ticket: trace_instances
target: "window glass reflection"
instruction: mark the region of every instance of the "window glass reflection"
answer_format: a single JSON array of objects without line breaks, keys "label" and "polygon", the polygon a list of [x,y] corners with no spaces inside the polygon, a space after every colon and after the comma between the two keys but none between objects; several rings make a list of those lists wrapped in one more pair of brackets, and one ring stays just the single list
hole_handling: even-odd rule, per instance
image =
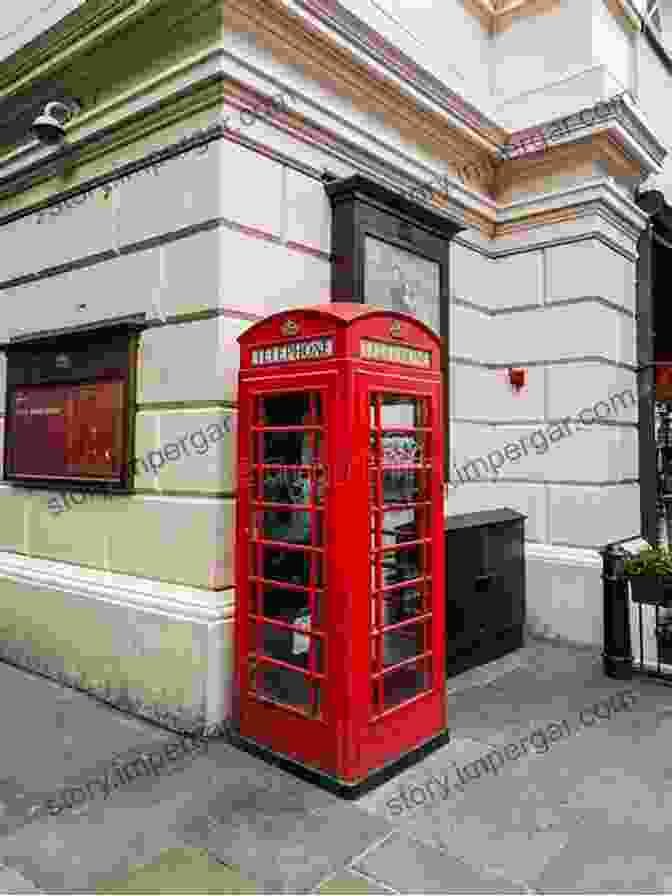
[{"label": "window glass reflection", "polygon": [[401,433],[396,433],[392,431],[384,431],[382,435],[382,464],[396,466],[403,465],[419,465],[425,463],[424,452],[424,437],[415,434]]},{"label": "window glass reflection", "polygon": [[397,664],[425,652],[425,624],[412,624],[402,628],[383,633],[382,637],[383,645],[383,666],[391,666]]},{"label": "window glass reflection", "polygon": [[384,470],[382,474],[383,504],[400,504],[420,501],[425,499],[427,478],[425,473],[421,471],[391,470]]},{"label": "window glass reflection", "polygon": [[258,695],[282,704],[294,707],[314,717],[320,717],[320,683],[311,683],[301,671],[264,664],[258,668],[254,677],[253,689]]},{"label": "window glass reflection", "polygon": [[422,692],[431,688],[431,669],[429,659],[424,659],[388,673],[383,676],[384,709],[389,709],[413,697]]},{"label": "window glass reflection", "polygon": [[384,598],[384,624],[391,625],[416,617],[424,612],[422,596],[422,592],[416,587],[407,587],[390,592],[386,592]]},{"label": "window glass reflection", "polygon": [[305,607],[305,613],[291,620],[291,624],[300,625],[305,629],[305,633],[288,629],[268,623],[251,622],[251,631],[250,642],[255,653],[305,669],[309,669],[309,654],[311,642],[314,642],[315,664],[315,672],[321,673],[323,669],[323,651],[320,637],[310,637],[309,611]]},{"label": "window glass reflection", "polygon": [[258,424],[264,426],[287,426],[318,425],[322,424],[322,416],[321,397],[319,393],[296,392],[264,397],[257,400],[258,404],[257,416]]},{"label": "window glass reflection", "polygon": [[311,432],[264,432],[257,437],[257,451],[255,455],[255,462],[260,464],[287,465],[305,465],[317,463],[321,460],[322,441],[320,433]]},{"label": "window glass reflection", "polygon": [[[260,539],[307,545],[322,546],[322,537],[321,512],[281,510],[260,511],[257,515],[257,524],[254,535],[255,539]],[[315,532],[316,540],[312,541],[313,528]]]},{"label": "window glass reflection", "polygon": [[[315,552],[285,550],[281,548],[263,547],[251,545],[253,574],[268,579],[308,587],[311,583],[311,555],[315,570],[315,586],[322,586],[322,555]],[[257,569],[257,557],[261,558],[261,567]]]},{"label": "window glass reflection", "polygon": [[421,574],[421,567],[418,546],[415,547],[382,554],[383,585],[393,585],[408,580],[418,578]]},{"label": "window glass reflection", "polygon": [[380,404],[381,428],[385,429],[422,427],[427,426],[427,400],[403,396],[380,393]]},{"label": "window glass reflection", "polygon": [[418,517],[421,521],[425,515],[424,509],[411,508],[392,511],[387,511],[382,514],[382,546],[418,539]]}]

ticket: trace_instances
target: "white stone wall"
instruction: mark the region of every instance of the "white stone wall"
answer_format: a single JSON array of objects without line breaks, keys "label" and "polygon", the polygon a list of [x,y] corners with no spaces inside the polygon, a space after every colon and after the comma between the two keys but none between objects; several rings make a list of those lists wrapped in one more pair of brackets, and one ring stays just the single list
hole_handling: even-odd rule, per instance
[{"label": "white stone wall", "polygon": [[[571,225],[543,228],[544,246],[486,255],[458,237],[452,249],[451,368],[450,399],[451,486],[447,489],[447,511],[451,514],[508,506],[527,514],[528,618],[535,630],[595,644],[602,637],[598,547],[639,532],[639,503],[635,387],[635,245],[627,256],[608,240],[571,234],[571,242],[566,242]],[[517,395],[507,382],[507,366],[520,366],[527,369],[527,387]],[[595,419],[594,404],[607,400],[596,412],[609,422],[582,427],[578,414],[586,421]],[[465,465],[479,457],[486,461],[465,471]],[[566,424],[549,435],[555,422],[568,418]]]},{"label": "white stone wall", "polygon": [[[71,563],[74,574],[100,584],[87,590],[86,601],[105,600],[107,574],[132,576],[141,584],[131,603],[119,594],[117,630],[123,639],[125,607],[146,605],[151,617],[154,584],[166,595],[176,583],[174,607],[161,609],[167,618],[185,619],[185,604],[194,603],[187,616],[210,646],[194,653],[195,675],[204,677],[193,693],[202,694],[209,722],[229,713],[232,632],[236,410],[238,357],[237,338],[251,322],[281,308],[329,301],[331,210],[322,183],[225,139],[165,163],[157,170],[94,192],[81,204],[55,214],[32,214],[0,228],[0,284],[27,276],[33,280],[0,289],[3,300],[2,338],[143,312],[157,322],[181,315],[208,312],[209,318],[153,326],[142,334],[138,365],[135,457],[142,457],[212,424],[234,419],[225,437],[202,454],[195,450],[151,474],[138,470],[135,495],[85,503],[56,515],[47,506],[52,493],[0,486],[0,551],[27,555],[30,570],[50,560]],[[74,586],[64,579],[61,590],[67,596]],[[96,679],[95,658],[87,676]],[[3,397],[5,359],[0,365]],[[325,164],[316,150],[313,161]],[[216,609],[208,596],[217,593]]]}]

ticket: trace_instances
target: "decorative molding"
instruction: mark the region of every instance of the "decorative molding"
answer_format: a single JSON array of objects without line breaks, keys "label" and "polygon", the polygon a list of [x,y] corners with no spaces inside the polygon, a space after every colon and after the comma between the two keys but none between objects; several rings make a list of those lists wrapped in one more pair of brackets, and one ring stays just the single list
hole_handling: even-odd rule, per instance
[{"label": "decorative molding", "polygon": [[148,6],[148,0],[88,0],[62,20],[2,61],[2,74],[0,78],[0,99],[8,85],[12,84],[12,93],[28,80],[32,80],[37,69],[42,75],[55,65],[61,54],[68,55],[77,49],[87,49],[90,42],[95,42],[109,33],[105,26],[107,22],[110,31],[114,30],[117,23],[141,12]]},{"label": "decorative molding", "polygon": [[497,34],[508,30],[518,18],[527,18],[544,14],[551,13],[561,6],[563,0],[497,0],[493,24],[493,33]]},{"label": "decorative molding", "polygon": [[178,705],[168,699],[165,703],[146,704],[140,697],[133,696],[130,688],[123,683],[89,679],[85,670],[64,669],[62,660],[53,658],[49,661],[28,651],[22,642],[15,645],[3,639],[0,643],[0,659],[22,669],[42,675],[63,685],[84,692],[106,704],[180,734],[206,739],[224,736],[227,730],[226,720],[221,712],[222,694],[213,686],[210,691],[220,705],[219,721],[211,721],[212,713],[206,710],[207,698],[202,700],[200,708]]},{"label": "decorative molding", "polygon": [[124,609],[139,610],[167,617],[171,620],[212,626],[233,617],[234,611],[233,590],[219,591],[200,590],[177,584],[166,585],[165,583],[136,576],[110,572],[2,551],[0,551],[0,577],[27,587],[56,591],[91,601],[98,601]]},{"label": "decorative molding", "polygon": [[[665,150],[639,119],[635,108],[626,101],[620,102],[614,116],[607,121],[611,128],[606,139],[598,139],[596,128],[584,127],[573,151],[565,141],[551,147],[545,159],[520,159],[499,163],[491,154],[475,147],[475,130],[458,134],[446,119],[447,112],[426,112],[394,85],[366,67],[299,16],[293,16],[276,0],[232,0],[223,13],[235,30],[254,33],[282,59],[298,63],[319,81],[327,75],[336,83],[341,83],[362,107],[387,108],[391,118],[401,123],[400,130],[423,144],[448,165],[473,175],[470,183],[447,182],[443,193],[429,185],[427,206],[479,231],[489,238],[504,236],[521,225],[510,223],[510,211],[517,203],[496,204],[487,193],[530,181],[536,176],[548,176],[568,165],[607,160],[613,171],[629,176],[640,174],[631,156],[636,155],[652,169]],[[223,73],[223,52],[211,48],[201,54],[208,64],[198,63],[196,55],[181,64],[182,70],[201,65],[202,82],[194,72],[177,94],[165,71],[143,84],[142,90],[161,84],[162,94],[147,105],[135,102],[131,114],[115,101],[117,121],[93,131],[67,149],[73,166],[92,161],[117,148],[219,103],[224,95],[247,108],[252,97],[266,99],[261,90],[249,88]],[[291,109],[273,118],[276,129],[317,148],[355,170],[404,191],[411,179],[409,159],[391,144],[386,155],[328,126],[328,119],[319,124],[310,115],[316,106],[307,99],[298,103],[305,113]],[[3,182],[6,190],[13,179],[18,193],[50,177],[62,160],[51,155],[26,169],[20,167]],[[290,166],[300,168],[272,148],[245,135],[213,132],[208,140],[224,137]],[[94,178],[70,192],[83,192],[114,178],[107,176]],[[161,161],[184,150],[172,145],[157,153],[153,161]],[[538,215],[538,196],[529,199],[537,224],[546,223],[546,217]],[[148,157],[120,167],[125,170],[138,169],[153,162]],[[321,173],[301,163],[300,171],[318,179]],[[294,87],[274,82],[272,86],[294,93]],[[194,148],[208,141],[194,133]],[[169,75],[174,78],[180,66],[173,66]],[[340,9],[340,3],[331,3],[330,10]],[[319,0],[299,0],[314,5]],[[136,96],[142,88],[136,84]]]},{"label": "decorative molding", "polygon": [[472,104],[466,101],[428,71],[336,0],[292,0],[292,6],[299,8],[301,12],[324,25],[347,40],[350,45],[359,49],[371,60],[383,65],[389,73],[400,79],[406,87],[410,86],[420,94],[434,103],[453,119],[450,123],[471,130],[484,141],[483,146],[493,148],[496,142],[504,142],[507,132],[486,116]]},{"label": "decorative molding", "polygon": [[465,10],[478,19],[486,31],[492,35],[501,33],[511,27],[516,19],[538,15],[553,11],[561,4],[561,0],[461,0]]},{"label": "decorative molding", "polygon": [[[510,203],[498,211],[498,237],[520,232],[521,226],[528,228],[567,221],[574,221],[581,217],[597,215],[618,230],[633,247],[632,254],[603,234],[595,235],[631,260],[637,257],[635,246],[641,232],[647,226],[648,216],[640,210],[624,191],[609,180],[602,178],[594,178],[583,183],[540,196],[528,197]],[[588,238],[586,233],[582,238]]]},{"label": "decorative molding", "polygon": [[[355,58],[351,48],[342,47],[333,36],[327,34],[304,16],[289,14],[281,0],[230,0],[224,10],[224,26],[236,32],[254,33],[258,41],[273,53],[278,60],[294,67],[299,65],[304,74],[319,83],[327,79],[355,100],[360,108],[370,110],[379,118],[386,115],[406,137],[423,143],[441,158],[451,160],[455,165],[481,162],[496,155],[497,142],[506,138],[506,132],[483,118],[468,126],[464,125],[466,105],[444,87],[443,98],[432,99],[432,108],[420,106],[416,98],[400,90],[400,76],[388,65],[385,77],[372,65]],[[447,107],[449,96],[462,107],[462,119],[457,118],[454,110]],[[339,13],[344,8],[334,0],[329,6]],[[315,6],[319,0],[296,0],[302,4]],[[415,65],[411,76],[418,80],[420,70]],[[391,46],[377,35],[376,44]],[[406,74],[404,80],[408,86],[410,74]],[[359,23],[360,30],[367,27]]]},{"label": "decorative molding", "polygon": [[573,548],[546,543],[536,543],[532,541],[526,540],[525,548],[528,558],[533,558],[555,563],[599,570],[602,570],[602,559],[597,551],[586,548]]}]

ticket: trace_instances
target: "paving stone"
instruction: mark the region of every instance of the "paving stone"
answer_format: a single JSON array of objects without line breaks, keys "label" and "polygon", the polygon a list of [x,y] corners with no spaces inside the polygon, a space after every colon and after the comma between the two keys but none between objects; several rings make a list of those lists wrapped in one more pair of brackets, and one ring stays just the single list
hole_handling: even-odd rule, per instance
[{"label": "paving stone", "polygon": [[575,716],[585,707],[596,701],[627,688],[627,683],[606,678],[591,653],[580,656],[573,675],[563,667],[565,662],[548,667],[540,661],[539,668],[527,665],[511,671],[482,687],[467,690],[448,697],[448,716],[451,729],[458,730],[462,736],[489,742],[503,742],[524,736],[531,729]]},{"label": "paving stone", "polygon": [[482,686],[495,680],[508,672],[524,666],[526,658],[520,650],[477,667],[448,678],[446,684],[446,692],[448,696],[455,694],[473,687]]},{"label": "paving stone", "polygon": [[0,703],[4,718],[13,720],[11,725],[4,724],[2,730],[2,778],[11,774],[14,799],[20,800],[23,793],[39,794],[57,790],[69,778],[77,777],[83,769],[91,768],[102,762],[110,762],[117,755],[134,749],[159,745],[175,736],[152,725],[131,719],[86,695],[0,662]]},{"label": "paving stone", "polygon": [[40,893],[42,892],[30,881],[25,878],[15,870],[0,865],[0,893],[7,894]]},{"label": "paving stone", "polygon": [[[206,757],[200,757],[180,773],[153,778],[153,790],[138,789],[139,778],[124,789],[113,791],[107,799],[95,800],[78,810],[65,811],[56,816],[39,819],[0,841],[0,861],[16,869],[48,892],[90,891],[92,883],[101,875],[123,877],[131,866],[153,861],[164,848],[186,846],[176,826],[176,818],[182,808],[190,818],[196,814],[196,803],[202,804],[228,781],[233,791],[236,784],[235,771],[229,777]],[[239,785],[239,792],[249,799],[249,783],[245,781]]]},{"label": "paving stone", "polygon": [[[435,793],[440,799],[443,792],[441,784],[450,786],[457,778],[455,770],[455,763],[461,767],[466,763],[477,759],[489,751],[489,745],[479,741],[453,736],[448,744],[435,751],[418,763],[354,802],[360,808],[378,815],[383,815],[393,824],[397,823],[396,819],[402,813],[398,807],[400,801],[404,808],[404,815],[423,811],[425,802],[419,805],[413,802],[408,795],[412,788],[424,788],[428,794]],[[431,795],[426,802],[432,801]]]},{"label": "paving stone", "polygon": [[[568,717],[571,735],[549,745],[548,751],[512,761],[495,776],[484,774],[440,801],[399,814],[394,820],[402,830],[425,842],[441,846],[476,869],[486,865],[511,879],[536,882],[549,864],[561,855],[572,837],[584,836],[588,825],[628,822],[650,823],[652,831],[663,831],[670,814],[666,810],[671,780],[663,781],[670,738],[664,727],[672,722],[670,707],[656,717],[655,704],[640,712],[638,701],[632,712],[613,713],[612,717],[581,729],[577,714]],[[600,687],[583,692],[578,708],[609,693]],[[380,814],[382,806],[371,801],[365,807]],[[634,750],[632,744],[640,723],[642,733]],[[460,725],[459,710],[453,716],[456,726]],[[481,689],[487,699],[489,686]]]},{"label": "paving stone", "polygon": [[132,868],[126,878],[119,880],[104,879],[97,882],[95,892],[103,894],[132,893],[198,893],[255,894],[257,890],[252,882],[245,878],[235,869],[218,863],[210,858],[205,850],[190,848],[171,848],[163,851],[155,861],[149,864]]},{"label": "paving stone", "polygon": [[435,893],[489,893],[496,894],[525,893],[527,888],[521,883],[514,883],[503,878],[486,872],[479,872],[450,854],[396,833],[353,865],[353,867],[383,882],[394,886],[402,892],[430,894]]},{"label": "paving stone", "polygon": [[353,896],[372,894],[394,894],[398,891],[365,877],[350,871],[344,871],[326,880],[313,892],[317,894],[323,894],[323,896]]},{"label": "paving stone", "polygon": [[[395,803],[389,798],[385,806],[369,803],[369,809],[389,819],[401,832],[429,845],[439,847],[452,856],[462,860],[476,870],[492,870],[513,881],[529,881],[538,876],[550,858],[559,853],[569,840],[569,831],[581,822],[581,810],[560,803],[567,786],[557,782],[548,794],[539,783],[551,778],[557,781],[557,768],[563,764],[559,754],[561,743],[554,744],[555,753],[532,755],[511,762],[495,775],[474,764],[471,756],[467,762],[481,775],[478,779],[467,778],[462,765],[465,784],[460,787],[456,768],[445,767],[443,778],[438,772],[434,777],[453,787],[448,794],[422,803],[421,788],[436,798],[439,786],[435,783],[430,790],[426,781],[417,780],[415,792],[409,783],[398,790]],[[415,807],[401,809],[402,792]]]},{"label": "paving stone", "polygon": [[548,894],[573,892],[586,893],[660,893],[666,891],[665,880],[669,884],[672,874],[672,856],[669,845],[669,833],[653,832],[645,825],[625,825],[610,824],[591,826],[576,832],[562,853],[552,859],[534,885],[541,893]]},{"label": "paving stone", "polygon": [[227,818],[214,819],[207,830],[203,817],[196,817],[184,828],[183,835],[188,843],[196,836],[218,860],[239,865],[242,873],[252,878],[264,892],[283,893],[309,892],[323,878],[339,870],[368,847],[388,834],[393,828],[385,821],[374,817],[341,800],[325,807],[308,812],[299,810],[283,811],[281,806],[273,805],[273,814],[265,814],[252,804],[237,809]]}]

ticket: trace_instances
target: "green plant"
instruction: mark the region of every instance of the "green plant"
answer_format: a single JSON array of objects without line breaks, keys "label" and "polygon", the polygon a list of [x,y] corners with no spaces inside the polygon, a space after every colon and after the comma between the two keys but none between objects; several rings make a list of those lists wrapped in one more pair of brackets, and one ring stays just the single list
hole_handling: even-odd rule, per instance
[{"label": "green plant", "polygon": [[643,576],[672,577],[672,553],[668,547],[651,547],[642,549],[637,555],[626,560],[624,566],[624,572],[628,577]]}]

